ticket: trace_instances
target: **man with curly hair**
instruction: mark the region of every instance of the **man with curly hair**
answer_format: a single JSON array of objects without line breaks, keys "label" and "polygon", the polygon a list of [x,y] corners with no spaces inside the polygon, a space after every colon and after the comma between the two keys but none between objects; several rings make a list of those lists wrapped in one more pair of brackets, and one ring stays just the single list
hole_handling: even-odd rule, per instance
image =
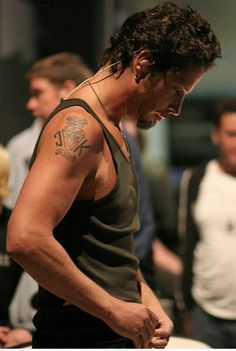
[{"label": "man with curly hair", "polygon": [[103,54],[100,71],[70,93],[50,116],[40,135],[31,163],[31,169],[22,189],[9,224],[8,235],[8,250],[13,259],[20,263],[40,284],[39,309],[34,319],[36,330],[33,339],[33,347],[42,348],[144,348],[148,347],[161,348],[166,346],[173,327],[172,322],[161,307],[157,299],[140,275],[138,268],[138,262],[133,253],[133,233],[139,229],[138,206],[138,190],[130,150],[119,126],[121,119],[127,115],[146,129],[169,115],[179,116],[183,101],[220,55],[220,45],[208,22],[199,14],[189,7],[180,7],[170,2],[135,14],[127,19],[119,32],[111,40],[111,46]]}]

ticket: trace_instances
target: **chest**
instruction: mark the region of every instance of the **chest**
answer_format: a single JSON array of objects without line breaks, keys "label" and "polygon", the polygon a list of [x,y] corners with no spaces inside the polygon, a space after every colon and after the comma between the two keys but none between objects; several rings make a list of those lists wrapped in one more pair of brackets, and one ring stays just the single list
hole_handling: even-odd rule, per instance
[{"label": "chest", "polygon": [[78,199],[83,200],[99,200],[103,198],[113,191],[118,184],[125,191],[126,186],[130,187],[136,180],[133,170],[132,163],[128,160],[128,156],[124,153],[118,148],[112,152],[107,142],[104,143],[103,151],[99,159],[98,165],[91,176],[86,179],[78,195]]}]

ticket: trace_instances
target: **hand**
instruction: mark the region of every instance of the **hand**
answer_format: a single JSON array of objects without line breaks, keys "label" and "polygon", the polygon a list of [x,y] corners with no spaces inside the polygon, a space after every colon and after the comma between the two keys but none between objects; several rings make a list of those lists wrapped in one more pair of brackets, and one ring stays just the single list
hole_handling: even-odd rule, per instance
[{"label": "hand", "polygon": [[148,347],[153,348],[164,348],[167,346],[168,342],[173,330],[173,324],[172,322],[167,315],[162,319],[158,321],[160,322],[158,323],[156,328],[155,333],[148,346]]},{"label": "hand", "polygon": [[3,346],[3,348],[11,348],[18,345],[25,343],[31,342],[32,340],[32,335],[28,330],[20,328],[15,328],[17,329],[11,329],[7,335],[5,343]]},{"label": "hand", "polygon": [[136,348],[146,348],[149,344],[154,336],[156,326],[158,322],[158,317],[147,307],[141,304],[121,301],[117,299],[114,299],[113,304],[114,308],[109,318],[106,322],[110,327],[112,329],[119,334],[132,340]]},{"label": "hand", "polygon": [[159,319],[157,324],[156,325],[155,331],[154,335],[149,344],[148,347],[155,348],[164,348],[167,344],[170,336],[173,330],[173,323],[164,310],[159,301],[157,297],[149,287],[146,283],[146,282],[141,280],[142,297],[142,301],[144,305],[148,306],[152,311],[154,313],[158,316]]},{"label": "hand", "polygon": [[7,338],[7,337],[11,329],[9,327],[5,326],[0,326],[0,348],[4,347],[5,342],[6,344]]}]

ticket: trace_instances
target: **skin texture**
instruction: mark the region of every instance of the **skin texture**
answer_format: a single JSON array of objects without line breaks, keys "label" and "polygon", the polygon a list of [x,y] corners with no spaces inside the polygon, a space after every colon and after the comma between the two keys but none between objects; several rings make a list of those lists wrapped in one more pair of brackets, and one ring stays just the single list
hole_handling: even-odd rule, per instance
[{"label": "skin texture", "polygon": [[[137,348],[154,347],[164,347],[167,343],[173,327],[172,323],[161,307],[157,299],[139,275],[142,291],[142,304],[122,301],[112,296],[81,272],[74,264],[64,249],[53,237],[53,230],[65,215],[75,199],[97,200],[108,194],[114,187],[116,180],[116,173],[112,157],[100,125],[93,117],[77,105],[60,112],[48,124],[44,130],[40,142],[37,157],[24,184],[9,224],[7,251],[17,261],[46,289],[67,301],[102,320],[112,329],[119,334],[132,340]],[[116,140],[125,156],[130,157],[119,126],[122,117],[127,114],[137,121],[142,117],[148,123],[154,118],[159,121],[159,114],[166,116],[171,113],[179,114],[184,96],[190,92],[206,71],[201,68],[192,68],[181,74],[170,74],[152,77],[148,74],[137,84],[135,74],[142,66],[142,61],[148,58],[146,50],[135,57],[133,64],[120,75],[110,75],[107,67],[103,67],[90,81],[103,104],[97,98],[90,86],[86,84],[72,94],[70,98],[83,98],[99,116]]]}]

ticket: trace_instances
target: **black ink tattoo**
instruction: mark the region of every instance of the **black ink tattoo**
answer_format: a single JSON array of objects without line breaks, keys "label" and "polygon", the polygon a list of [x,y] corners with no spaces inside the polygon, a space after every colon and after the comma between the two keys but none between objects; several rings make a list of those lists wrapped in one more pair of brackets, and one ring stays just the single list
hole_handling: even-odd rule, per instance
[{"label": "black ink tattoo", "polygon": [[88,141],[85,135],[84,128],[88,122],[87,120],[72,116],[68,116],[67,119],[66,126],[61,130],[55,133],[54,138],[57,139],[55,143],[57,148],[54,154],[64,156],[68,161],[72,162],[76,162],[77,156],[81,155],[84,149],[90,148],[90,145],[87,144]]}]

